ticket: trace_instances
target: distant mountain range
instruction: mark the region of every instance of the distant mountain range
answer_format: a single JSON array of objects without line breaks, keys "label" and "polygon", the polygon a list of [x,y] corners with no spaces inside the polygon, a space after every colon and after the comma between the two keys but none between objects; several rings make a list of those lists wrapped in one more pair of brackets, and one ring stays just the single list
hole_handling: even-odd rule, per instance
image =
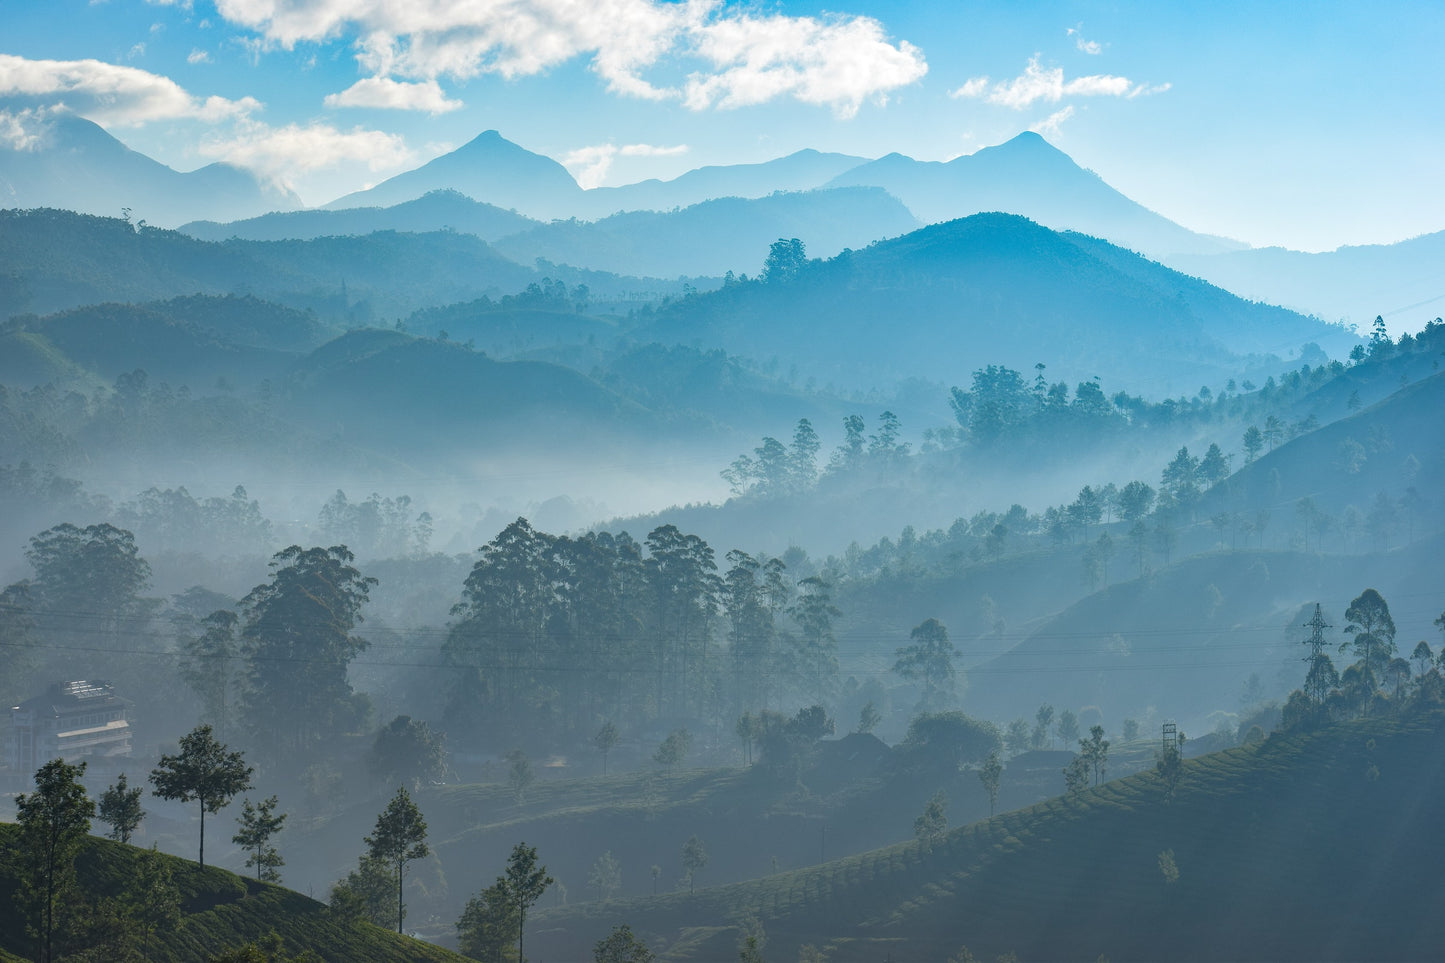
[{"label": "distant mountain range", "polygon": [[880,187],[899,198],[921,222],[932,223],[994,210],[1022,214],[1053,228],[1077,230],[1131,247],[1157,259],[1171,253],[1216,253],[1244,247],[1235,241],[1193,233],[1123,196],[1034,133],[1022,133],[1005,144],[945,163],[921,162],[896,153],[872,162],[848,155],[803,151],[767,163],[700,168],[670,180],[583,191],[560,164],[503,139],[497,131],[487,131],[467,144],[420,167],[326,205],[330,209],[398,204],[438,189],[454,189],[473,198],[539,218],[596,217],[621,211],[668,210],[723,196],[762,197],[779,190],[805,190],[822,187]]},{"label": "distant mountain range", "polygon": [[1274,247],[1213,254],[1177,254],[1165,259],[1171,267],[1206,279],[1248,298],[1279,304],[1335,322],[1353,323],[1366,330],[1376,316],[1383,316],[1393,332],[1419,329],[1426,322],[1445,314],[1445,230],[1388,245],[1345,246],[1328,253],[1305,253]]},{"label": "distant mountain range", "polygon": [[316,209],[272,213],[233,222],[194,221],[181,225],[180,231],[202,240],[223,241],[231,238],[268,241],[297,239],[307,240],[325,236],[365,235],[378,231],[397,231],[417,233],[444,230],[473,235],[489,242],[539,226],[540,222],[494,205],[475,200],[456,190],[445,187],[390,207],[359,207],[340,210]]},{"label": "distant mountain range", "polygon": [[23,149],[0,145],[0,208],[52,207],[118,217],[128,208],[132,219],[167,227],[198,218],[229,220],[254,216],[265,212],[300,208],[301,200],[289,191],[266,183],[247,170],[224,163],[214,163],[191,172],[181,173],[129,148],[93,122],[71,115],[57,115],[46,121],[37,143]]},{"label": "distant mountain range", "polygon": [[[918,223],[935,223],[983,212],[1018,213],[1048,227],[1097,236],[1256,300],[1277,303],[1327,320],[1367,325],[1377,313],[1399,327],[1413,328],[1445,310],[1445,232],[1395,244],[1345,248],[1323,255],[1273,249],[1252,250],[1230,239],[1192,232],[1124,196],[1033,132],[946,162],[921,161],[896,153],[876,159],[806,150],[763,163],[700,167],[672,179],[584,190],[557,161],[522,148],[490,129],[461,147],[370,188],[303,212],[299,198],[231,165],[215,164],[184,174],[130,150],[93,123],[74,116],[56,116],[41,141],[25,150],[0,149],[0,207],[55,207],[114,216],[129,207],[132,218],[164,227],[183,223],[185,232],[204,239],[280,240],[394,231],[452,230],[495,242],[521,234],[507,252],[528,265],[536,257],[581,268],[660,276],[714,276],[750,268],[762,234],[803,237],[811,253],[823,256],[901,232],[900,219],[866,194],[842,194],[807,202],[815,221],[764,224],[766,209],[713,206],[676,221],[607,219],[622,213],[676,213],[723,198],[766,199],[773,193],[875,187],[894,196]],[[551,227],[539,221],[602,219],[602,225]],[[762,215],[743,242],[736,219]],[[709,245],[709,237],[730,235],[734,239]]]},{"label": "distant mountain range", "polygon": [[1244,248],[1239,242],[1192,232],[1125,197],[1091,171],[1086,171],[1036,133],[1024,132],[1005,143],[943,163],[918,161],[896,153],[851,169],[830,180],[826,186],[880,186],[901,199],[923,222],[933,223],[983,212],[1018,213],[1056,230],[1073,230],[1103,238],[1158,260],[1172,253],[1213,253]]},{"label": "distant mountain range", "polygon": [[496,130],[489,130],[457,149],[432,160],[417,169],[398,174],[369,189],[345,195],[323,206],[332,210],[359,207],[387,207],[416,199],[435,190],[452,189],[480,201],[542,219],[573,216],[578,209],[582,190],[562,165],[547,157],[529,151],[505,139]]},{"label": "distant mountain range", "polygon": [[669,212],[637,211],[613,215],[594,222],[556,221],[495,242],[498,251],[526,265],[540,259],[640,277],[718,276],[728,271],[755,275],[761,268],[772,243],[780,238],[801,238],[811,256],[830,257],[849,247],[864,247],[876,240],[908,233],[921,225],[899,200],[878,188],[843,188],[775,194],[757,199],[725,197]]},{"label": "distant mountain range", "polygon": [[822,187],[837,176],[867,162],[866,158],[806,149],[768,162],[704,167],[690,171],[670,180],[651,179],[623,186],[596,188],[585,193],[583,209],[587,216],[598,217],[620,212],[644,210],[665,211],[723,197],[759,198],[778,191],[805,191]]}]

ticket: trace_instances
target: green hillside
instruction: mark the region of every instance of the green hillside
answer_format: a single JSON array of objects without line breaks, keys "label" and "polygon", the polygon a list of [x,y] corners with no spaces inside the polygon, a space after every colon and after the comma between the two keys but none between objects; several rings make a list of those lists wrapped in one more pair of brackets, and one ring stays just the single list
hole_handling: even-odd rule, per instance
[{"label": "green hillside", "polygon": [[1197,389],[1198,383],[1251,375],[1250,354],[1283,353],[1314,340],[1337,352],[1353,343],[1341,330],[1284,310],[1246,301],[1091,237],[1051,231],[1023,218],[1001,214],[982,214],[933,226],[826,261],[806,264],[788,281],[732,285],[666,308],[638,337],[716,347],[748,357],[795,359],[803,373],[841,385],[877,388],[911,376],[959,383],[966,372],[992,362],[1024,371],[1043,360],[1051,377],[1130,383],[1154,395]]},{"label": "green hillside", "polygon": [[[201,868],[191,861],[165,856],[180,894],[182,919],[181,926],[157,931],[145,955],[149,963],[198,963],[229,949],[279,936],[290,956],[309,950],[328,963],[452,961],[465,959],[443,949],[366,923],[351,923],[335,918],[323,904],[283,887],[254,881],[214,867]],[[136,860],[142,849],[89,836],[76,863],[85,901],[117,896],[136,872]],[[12,859],[6,858],[0,867],[0,907],[0,960],[29,959],[31,948],[20,913],[12,911],[17,886]],[[0,848],[10,857],[18,843],[18,827],[0,824]]]},{"label": "green hillside", "polygon": [[[1310,734],[1276,734],[1264,743],[1188,760],[1174,800],[1166,802],[1159,777],[1147,772],[958,829],[930,851],[911,842],[799,871],[688,894],[550,909],[538,914],[527,936],[539,959],[577,959],[612,926],[625,921],[673,960],[734,959],[743,920],[755,917],[766,929],[768,959],[794,959],[804,943],[824,949],[830,962],[944,959],[966,944],[979,960],[1014,951],[1020,960],[1331,960],[1430,958],[1445,939],[1445,919],[1437,911],[1445,886],[1439,871],[1445,843],[1437,829],[1440,793],[1445,790],[1445,715],[1433,710],[1408,721],[1378,719],[1338,725]],[[1178,877],[1171,883],[1160,863],[1170,852]]]}]

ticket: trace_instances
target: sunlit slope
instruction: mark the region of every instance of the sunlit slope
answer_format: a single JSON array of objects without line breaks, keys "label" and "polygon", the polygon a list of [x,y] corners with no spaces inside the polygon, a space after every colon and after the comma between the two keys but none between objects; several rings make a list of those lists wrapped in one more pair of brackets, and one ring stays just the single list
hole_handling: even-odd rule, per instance
[{"label": "sunlit slope", "polygon": [[[769,958],[792,959],[804,943],[826,948],[830,962],[945,959],[966,944],[980,960],[1015,951],[1021,960],[1325,960],[1430,958],[1445,937],[1445,920],[1436,911],[1445,889],[1438,867],[1445,852],[1435,801],[1445,789],[1445,728],[1438,713],[1415,722],[1365,721],[1310,735],[1275,736],[1259,747],[1235,749],[1188,761],[1175,799],[1168,804],[1153,773],[1127,777],[1077,797],[1060,798],[957,830],[930,852],[910,843],[748,883],[650,899],[586,904],[539,912],[527,936],[539,959],[585,959],[586,948],[621,921],[662,946],[665,960],[720,960],[735,957],[742,919],[756,916],[766,929]],[[1161,870],[1160,853],[1172,852],[1179,877],[1171,884]]]},{"label": "sunlit slope", "polygon": [[1325,341],[1338,332],[1321,323],[1282,309],[1251,303],[1090,237],[1054,232],[1018,216],[983,214],[930,227],[825,262],[806,265],[794,280],[733,286],[679,302],[637,333],[639,338],[716,347],[755,359],[795,359],[801,373],[841,386],[876,387],[914,376],[965,385],[970,372],[992,362],[1025,371],[1044,361],[1050,378],[1078,380],[1098,375],[1108,385],[1127,384],[1149,396],[1181,393],[1252,370],[1247,356],[1265,351],[1287,354],[1307,341]]},{"label": "sunlit slope", "polygon": [[[145,957],[152,963],[195,963],[249,942],[267,940],[273,932],[281,937],[288,955],[310,950],[329,963],[380,961],[459,961],[465,959],[440,948],[366,923],[346,923],[332,916],[323,904],[280,886],[263,884],[214,867],[200,868],[192,861],[166,856],[181,897],[182,925],[156,931]],[[118,895],[136,871],[137,848],[93,837],[86,840],[76,865],[80,884],[88,898]],[[24,931],[24,921],[18,912],[0,913],[0,949],[28,960],[33,944]],[[0,903],[10,908],[16,893],[12,865],[7,859],[4,873],[0,875]],[[0,824],[0,842],[8,855],[18,843],[18,827]]]},{"label": "sunlit slope", "polygon": [[846,188],[834,190],[782,193],[756,199],[730,197],[703,202],[678,211],[621,213],[595,222],[555,221],[495,242],[498,250],[525,265],[541,257],[553,262],[635,276],[664,277],[758,273],[773,242],[780,238],[799,238],[813,257],[831,257],[847,247],[856,248],[917,229],[920,222],[896,199],[879,188]]}]

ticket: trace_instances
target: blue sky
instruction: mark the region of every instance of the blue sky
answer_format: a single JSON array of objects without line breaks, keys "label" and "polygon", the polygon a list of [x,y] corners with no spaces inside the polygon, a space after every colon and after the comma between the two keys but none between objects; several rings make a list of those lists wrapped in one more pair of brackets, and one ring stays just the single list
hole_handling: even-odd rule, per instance
[{"label": "blue sky", "polygon": [[0,10],[0,139],[23,145],[58,105],[95,119],[131,146],[182,170],[225,158],[283,180],[314,205],[409,168],[488,129],[564,162],[588,185],[673,176],[695,166],[766,160],[807,146],[873,157],[894,151],[925,159],[949,159],[1033,128],[1134,199],[1193,229],[1308,250],[1399,239],[1445,228],[1445,101],[1436,65],[1445,26],[1445,3],[958,3],[732,4],[714,0],[192,0],[8,0]]}]

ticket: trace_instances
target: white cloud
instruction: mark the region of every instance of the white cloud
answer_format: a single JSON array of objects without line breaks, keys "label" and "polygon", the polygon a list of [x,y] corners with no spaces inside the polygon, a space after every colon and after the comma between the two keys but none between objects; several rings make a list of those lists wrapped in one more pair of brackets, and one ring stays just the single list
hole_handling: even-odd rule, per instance
[{"label": "white cloud", "polygon": [[460,101],[449,100],[435,80],[413,83],[401,82],[385,77],[369,77],[361,80],[345,91],[328,95],[323,102],[327,108],[373,108],[423,111],[435,115],[458,109],[465,105]]},{"label": "white cloud", "polygon": [[566,153],[560,160],[584,189],[596,188],[603,183],[616,157],[642,157],[675,156],[687,153],[690,148],[686,145],[661,146],[645,144],[634,144],[619,146],[612,144],[601,144],[583,147]]},{"label": "white cloud", "polygon": [[1082,24],[1065,29],[1067,35],[1074,37],[1076,49],[1088,55],[1100,55],[1103,51],[1105,46],[1096,41],[1086,40],[1082,34]]},{"label": "white cloud", "polygon": [[1126,77],[1104,74],[1081,76],[1065,82],[1063,68],[1041,68],[1036,54],[1029,62],[1023,74],[1011,80],[991,83],[987,77],[973,78],[949,94],[956,98],[982,99],[990,103],[1022,111],[1038,102],[1057,103],[1067,97],[1101,96],[1132,97],[1168,90],[1168,84],[1154,86],[1136,85]]},{"label": "white cloud", "polygon": [[136,68],[90,60],[68,61],[32,60],[0,53],[0,105],[23,108],[63,107],[105,126],[136,126],[155,120],[198,119],[210,122],[243,118],[262,106],[251,96],[236,101],[216,96],[202,98],[192,95],[170,79]]},{"label": "white cloud", "polygon": [[1172,83],[1165,83],[1154,85],[1139,85],[1130,90],[1127,96],[1130,99],[1166,92],[1171,89]]},{"label": "white cloud", "polygon": [[187,57],[187,63],[193,65],[211,62],[211,57],[207,51],[194,47]]},{"label": "white cloud", "polygon": [[804,103],[831,106],[840,116],[851,117],[867,99],[885,100],[887,92],[919,80],[928,70],[920,51],[905,41],[892,46],[876,20],[861,17],[834,21],[778,16],[756,18],[745,15],[713,23],[696,43],[696,52],[718,70],[711,74],[694,73],[688,80],[683,103],[696,111],[712,106],[727,108],[758,104],[787,94]]},{"label": "white cloud", "polygon": [[248,119],[240,123],[230,136],[215,136],[201,144],[199,151],[202,155],[252,169],[278,183],[291,187],[295,178],[319,170],[360,163],[373,172],[397,169],[413,161],[416,157],[399,135],[357,127],[347,131],[316,122],[305,125],[289,124],[283,127],[274,127]]},{"label": "white cloud", "polygon": [[1029,129],[1034,132],[1047,136],[1053,136],[1058,134],[1063,123],[1073,116],[1075,109],[1072,105],[1068,105],[1050,115],[1046,118],[1031,125]]},{"label": "white cloud", "polygon": [[[263,41],[287,48],[354,34],[359,64],[372,76],[430,80],[497,74],[507,78],[532,75],[583,55],[611,92],[646,99],[680,99],[692,109],[742,106],[788,96],[851,116],[865,100],[882,100],[892,91],[920,79],[928,69],[920,50],[906,42],[891,43],[878,20],[865,16],[819,18],[756,14],[727,7],[722,0],[463,0],[217,0],[217,10],[228,20],[257,32]],[[656,68],[693,69],[681,87],[644,76]]]},{"label": "white cloud", "polygon": [[32,151],[43,145],[48,128],[44,111],[32,109],[9,111],[0,109],[0,148],[18,151]]}]

